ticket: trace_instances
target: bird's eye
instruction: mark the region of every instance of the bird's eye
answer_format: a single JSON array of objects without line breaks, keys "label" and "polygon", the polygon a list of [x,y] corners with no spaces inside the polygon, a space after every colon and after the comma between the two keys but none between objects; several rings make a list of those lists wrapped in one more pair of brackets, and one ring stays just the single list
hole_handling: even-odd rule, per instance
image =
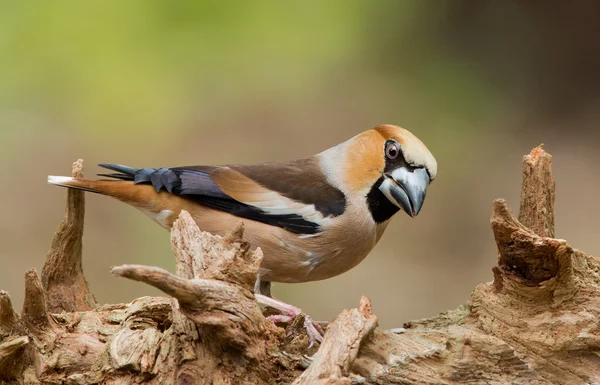
[{"label": "bird's eye", "polygon": [[392,160],[397,158],[400,152],[399,148],[397,143],[392,142],[386,145],[386,154],[387,158]]}]

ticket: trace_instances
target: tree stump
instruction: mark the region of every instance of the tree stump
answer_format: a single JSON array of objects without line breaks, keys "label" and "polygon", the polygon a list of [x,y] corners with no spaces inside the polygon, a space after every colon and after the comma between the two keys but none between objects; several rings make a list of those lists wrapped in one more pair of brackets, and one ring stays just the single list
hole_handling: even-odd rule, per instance
[{"label": "tree stump", "polygon": [[[504,200],[494,201],[491,227],[498,246],[498,265],[493,267],[493,281],[477,286],[467,304],[429,319],[407,322],[402,329],[379,330],[368,299],[363,297],[358,308],[346,310],[330,323],[321,346],[310,348],[300,319],[281,329],[266,320],[254,298],[253,287],[263,254],[243,241],[243,225],[222,238],[200,231],[189,214],[183,211],[172,229],[171,240],[176,260],[176,274],[152,266],[126,265],[111,268],[113,274],[158,287],[170,297],[143,297],[126,304],[97,306],[83,275],[81,237],[83,233],[83,192],[68,191],[67,215],[56,234],[40,279],[33,269],[25,274],[25,300],[20,315],[15,312],[7,292],[0,291],[0,383],[5,384],[309,384],[587,384],[600,383],[600,261],[554,238],[554,186],[550,156],[540,146],[524,159],[520,214],[517,220]],[[81,161],[74,165],[74,173],[81,173]]]}]

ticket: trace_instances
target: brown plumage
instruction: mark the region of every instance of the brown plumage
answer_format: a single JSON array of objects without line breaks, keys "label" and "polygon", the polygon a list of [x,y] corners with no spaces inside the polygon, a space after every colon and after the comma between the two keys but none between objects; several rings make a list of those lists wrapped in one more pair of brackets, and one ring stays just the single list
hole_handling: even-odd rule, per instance
[{"label": "brown plumage", "polygon": [[392,215],[403,208],[412,217],[420,210],[427,186],[437,173],[437,166],[434,158],[424,145],[411,133],[397,126],[385,125],[364,132],[339,145],[314,156],[293,161],[253,165],[197,166],[156,169],[136,169],[115,165],[102,165],[117,173],[107,175],[117,180],[95,180],[49,177],[49,183],[98,193],[116,198],[141,210],[162,226],[169,230],[182,209],[190,212],[200,229],[214,234],[225,235],[241,221],[245,223],[245,237],[252,245],[263,249],[264,259],[260,271],[260,279],[264,281],[287,282],[301,282],[325,279],[343,273],[361,262],[381,237]]}]

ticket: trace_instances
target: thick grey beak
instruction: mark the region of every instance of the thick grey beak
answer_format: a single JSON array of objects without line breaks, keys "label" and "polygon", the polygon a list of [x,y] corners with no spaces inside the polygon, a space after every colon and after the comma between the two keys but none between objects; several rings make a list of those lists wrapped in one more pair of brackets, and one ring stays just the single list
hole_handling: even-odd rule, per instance
[{"label": "thick grey beak", "polygon": [[379,188],[386,197],[394,204],[403,210],[412,217],[416,216],[420,211],[426,195],[426,191],[430,181],[429,175],[425,169],[419,168],[411,171],[403,167],[395,170],[390,174],[385,174],[385,179]]}]

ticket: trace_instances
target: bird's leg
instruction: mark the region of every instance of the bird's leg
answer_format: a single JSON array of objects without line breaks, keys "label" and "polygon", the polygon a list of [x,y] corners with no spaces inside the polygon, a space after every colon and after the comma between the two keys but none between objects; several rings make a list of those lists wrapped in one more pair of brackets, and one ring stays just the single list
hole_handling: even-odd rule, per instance
[{"label": "bird's leg", "polygon": [[[279,300],[272,298],[271,293],[271,282],[262,280],[259,274],[255,286],[255,296],[258,303],[271,307],[279,311],[284,314],[267,316],[267,319],[275,323],[290,322],[299,315],[302,314],[302,310],[292,305],[287,304]],[[304,326],[310,341],[310,348],[314,345],[315,341],[322,341],[323,332],[318,324],[314,323],[308,315],[304,314]]]},{"label": "bird's leg", "polygon": [[271,282],[269,281],[262,281],[259,274],[255,283],[254,292],[257,294],[261,294],[268,297],[272,297],[271,292]]},{"label": "bird's leg", "polygon": [[[273,298],[257,293],[255,296],[257,302],[263,305],[268,306],[280,311],[283,314],[279,315],[273,315],[266,318],[275,323],[280,322],[289,322],[301,314],[303,314],[301,309]],[[320,342],[323,340],[323,333],[320,328],[308,315],[304,314],[305,318],[304,322],[304,326],[307,332],[310,342],[309,348],[313,346],[316,340]]]}]

